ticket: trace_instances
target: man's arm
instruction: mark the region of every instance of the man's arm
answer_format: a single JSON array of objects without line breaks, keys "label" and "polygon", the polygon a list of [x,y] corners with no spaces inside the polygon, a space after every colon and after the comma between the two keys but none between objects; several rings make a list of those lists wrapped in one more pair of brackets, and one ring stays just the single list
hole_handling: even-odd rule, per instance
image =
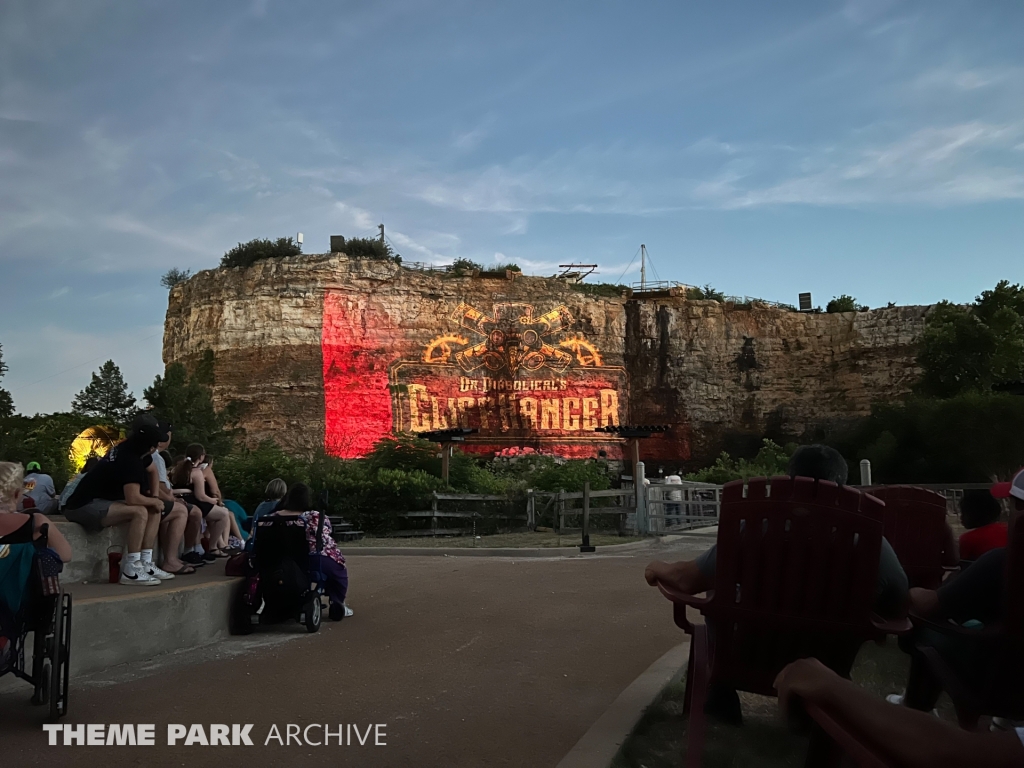
[{"label": "man's arm", "polygon": [[123,486],[125,503],[134,506],[146,506],[158,512],[162,512],[163,508],[163,501],[158,498],[142,495],[139,483],[128,483]]},{"label": "man's arm", "polygon": [[983,733],[967,732],[923,712],[890,704],[837,675],[815,659],[802,659],[787,666],[775,680],[781,712],[788,713],[795,700],[801,699],[814,704],[886,762],[906,768],[1009,768],[1024,765],[1024,747],[1015,732]]}]

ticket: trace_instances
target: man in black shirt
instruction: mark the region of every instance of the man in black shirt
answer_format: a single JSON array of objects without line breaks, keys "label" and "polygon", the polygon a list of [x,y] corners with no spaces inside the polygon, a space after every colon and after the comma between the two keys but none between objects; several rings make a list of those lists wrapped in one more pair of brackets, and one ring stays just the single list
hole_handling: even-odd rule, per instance
[{"label": "man in black shirt", "polygon": [[111,449],[107,456],[82,478],[66,505],[64,517],[94,531],[114,525],[127,524],[126,553],[122,559],[120,584],[156,586],[161,580],[143,567],[142,558],[143,549],[151,552],[156,541],[164,505],[163,500],[144,495],[141,490],[149,484],[148,465],[152,462],[151,453],[160,441],[161,434],[156,424],[141,419],[126,440]]}]

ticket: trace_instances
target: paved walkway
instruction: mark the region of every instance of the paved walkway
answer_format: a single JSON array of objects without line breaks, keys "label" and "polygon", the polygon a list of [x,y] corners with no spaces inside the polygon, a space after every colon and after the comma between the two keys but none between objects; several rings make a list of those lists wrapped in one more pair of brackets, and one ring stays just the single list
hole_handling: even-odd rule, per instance
[{"label": "paved walkway", "polygon": [[[695,539],[659,549],[583,559],[522,559],[464,557],[350,557],[351,603],[357,615],[339,624],[326,623],[319,634],[307,637],[298,625],[274,632],[242,655],[224,655],[238,639],[195,655],[196,664],[168,664],[137,680],[114,673],[74,687],[70,723],[156,723],[157,747],[47,747],[39,709],[27,706],[28,688],[0,697],[0,745],[5,765],[94,766],[113,764],[157,766],[435,766],[555,766],[625,687],[681,639],[666,601],[642,580],[643,565],[654,556],[670,559],[692,557],[711,541]],[[387,723],[387,747],[262,746],[269,728],[275,722],[284,734],[286,724]],[[253,723],[254,747],[166,747],[167,723]],[[298,636],[287,643],[266,644],[293,632]]]}]

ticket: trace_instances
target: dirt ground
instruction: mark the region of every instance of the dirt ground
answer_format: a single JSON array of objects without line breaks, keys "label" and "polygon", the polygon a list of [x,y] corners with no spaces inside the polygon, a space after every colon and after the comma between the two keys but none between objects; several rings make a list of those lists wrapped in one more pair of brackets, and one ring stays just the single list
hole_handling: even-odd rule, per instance
[{"label": "dirt ground", "polygon": [[[308,636],[297,626],[279,631],[297,633],[295,639],[232,656],[196,652],[194,664],[159,666],[135,679],[102,675],[73,684],[69,723],[155,723],[156,747],[48,747],[41,711],[27,705],[28,687],[0,696],[0,742],[5,765],[102,766],[111,765],[200,766],[554,766],[629,683],[683,637],[672,621],[670,605],[642,580],[643,566],[654,556],[670,559],[694,556],[711,542],[697,539],[668,548],[585,558],[523,560],[487,557],[349,557],[353,617]],[[287,724],[312,724],[386,724],[386,746],[283,746],[263,743],[273,723],[285,734]],[[253,723],[253,747],[166,746],[167,724]]]}]

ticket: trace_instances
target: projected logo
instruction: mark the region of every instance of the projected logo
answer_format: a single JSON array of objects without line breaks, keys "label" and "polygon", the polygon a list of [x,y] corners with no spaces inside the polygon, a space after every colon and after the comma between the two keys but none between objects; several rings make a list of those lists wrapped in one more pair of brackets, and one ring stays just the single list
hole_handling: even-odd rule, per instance
[{"label": "projected logo", "polygon": [[593,455],[595,442],[608,443],[608,436],[595,432],[596,428],[620,423],[620,401],[625,399],[625,371],[620,367],[604,365],[600,349],[573,330],[574,318],[564,305],[538,315],[533,305],[524,303],[496,303],[489,314],[463,302],[448,317],[459,330],[437,336],[425,346],[419,359],[397,361],[389,370],[395,431],[417,432],[462,426],[479,430],[468,442],[481,450],[516,444],[531,444],[567,455]]},{"label": "projected logo", "polygon": [[595,429],[620,422],[620,405],[626,402],[626,378],[623,368],[606,365],[600,349],[576,330],[576,321],[567,307],[561,305],[538,312],[532,304],[517,302],[497,303],[488,313],[463,302],[452,312],[437,308],[442,331],[413,354],[401,355],[394,350],[409,350],[399,317],[388,315],[363,297],[340,291],[328,291],[324,297],[322,334],[323,384],[325,421],[324,446],[332,454],[348,458],[366,455],[381,438],[397,432],[418,432],[462,426],[476,429],[465,449],[485,453],[518,444],[568,456],[593,457],[600,446],[616,457],[620,450],[618,442]]}]

